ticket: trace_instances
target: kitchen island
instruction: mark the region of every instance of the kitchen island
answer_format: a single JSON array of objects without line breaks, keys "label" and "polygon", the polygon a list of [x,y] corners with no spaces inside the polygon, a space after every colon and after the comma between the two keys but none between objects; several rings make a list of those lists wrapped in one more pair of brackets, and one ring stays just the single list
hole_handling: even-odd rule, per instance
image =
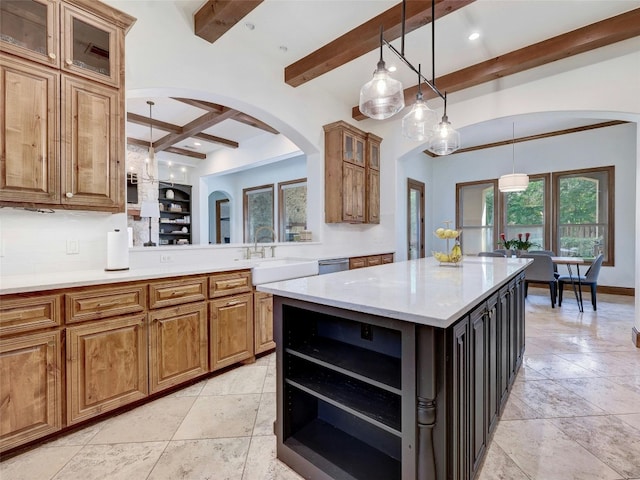
[{"label": "kitchen island", "polygon": [[524,270],[530,260],[466,256],[460,267],[442,266],[430,258],[263,285],[257,289],[274,294],[274,323],[277,358],[277,456],[305,478],[386,480],[469,479],[476,475],[522,359],[524,348]]}]

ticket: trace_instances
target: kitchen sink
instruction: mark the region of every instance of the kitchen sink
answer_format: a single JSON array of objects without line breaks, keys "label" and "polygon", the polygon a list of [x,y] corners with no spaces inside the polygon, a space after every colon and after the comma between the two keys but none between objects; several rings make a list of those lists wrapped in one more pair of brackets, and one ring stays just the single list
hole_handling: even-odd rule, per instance
[{"label": "kitchen sink", "polygon": [[318,264],[317,260],[313,260],[289,257],[282,258],[262,259],[253,265],[252,270],[252,280],[254,285],[302,277],[318,275]]}]

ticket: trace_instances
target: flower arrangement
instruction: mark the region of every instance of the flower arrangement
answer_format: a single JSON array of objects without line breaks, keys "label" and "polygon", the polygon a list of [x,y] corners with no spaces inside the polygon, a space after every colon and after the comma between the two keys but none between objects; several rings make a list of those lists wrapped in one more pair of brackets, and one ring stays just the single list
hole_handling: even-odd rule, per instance
[{"label": "flower arrangement", "polygon": [[514,249],[515,250],[528,250],[533,246],[539,246],[539,245],[529,241],[530,233],[526,232],[523,239],[523,233],[518,233],[517,238],[507,240],[505,234],[503,233],[500,234],[500,239],[499,244],[508,250]]}]

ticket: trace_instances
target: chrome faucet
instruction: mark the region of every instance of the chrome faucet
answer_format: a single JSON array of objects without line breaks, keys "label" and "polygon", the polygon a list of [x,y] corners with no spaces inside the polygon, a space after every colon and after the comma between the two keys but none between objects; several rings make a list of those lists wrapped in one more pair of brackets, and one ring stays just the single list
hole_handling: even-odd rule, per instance
[{"label": "chrome faucet", "polygon": [[[248,246],[247,248],[246,255],[247,259],[251,259],[254,256],[259,256],[264,258],[265,254],[264,245],[261,250],[259,252],[257,246],[258,242],[258,233],[263,230],[269,230],[272,234],[274,244],[276,240],[276,235],[275,231],[272,227],[268,226],[260,226],[255,230],[254,235],[254,247],[253,252]],[[275,245],[271,245],[271,257],[275,256]]]}]

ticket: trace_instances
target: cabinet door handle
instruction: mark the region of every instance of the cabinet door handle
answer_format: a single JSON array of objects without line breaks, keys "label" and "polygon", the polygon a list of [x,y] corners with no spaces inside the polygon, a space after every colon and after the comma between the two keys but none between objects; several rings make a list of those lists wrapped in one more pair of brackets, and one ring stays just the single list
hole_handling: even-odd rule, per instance
[{"label": "cabinet door handle", "polygon": [[51,51],[48,55],[50,59],[55,60],[56,58],[56,54],[52,52]]},{"label": "cabinet door handle", "polygon": [[239,304],[241,302],[237,301],[232,301],[228,302],[225,306],[234,306]]},{"label": "cabinet door handle", "polygon": [[73,63],[74,62],[70,59],[66,59],[66,62],[65,63],[69,66],[71,66]]},{"label": "cabinet door handle", "polygon": [[75,195],[71,192],[66,192],[65,196],[67,197],[65,198],[71,198]]}]

